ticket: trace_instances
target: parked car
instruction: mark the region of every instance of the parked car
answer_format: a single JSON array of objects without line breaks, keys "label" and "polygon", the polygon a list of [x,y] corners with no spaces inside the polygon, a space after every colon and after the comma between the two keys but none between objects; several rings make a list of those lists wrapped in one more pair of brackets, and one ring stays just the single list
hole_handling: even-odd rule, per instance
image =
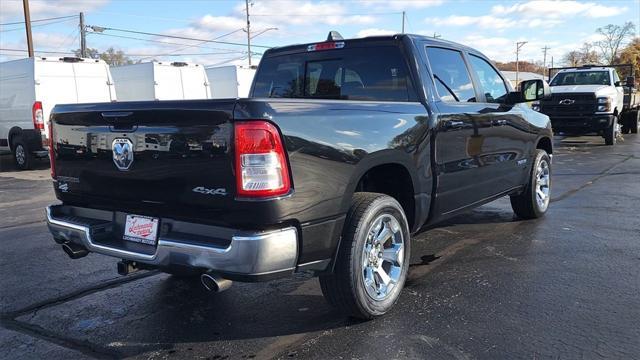
[{"label": "parked car", "polygon": [[182,62],[155,62],[150,62],[112,67],[111,70],[120,101],[178,100],[187,99],[211,99],[211,94],[208,80],[203,65],[193,64]]},{"label": "parked car", "polygon": [[211,92],[211,98],[216,99],[236,98],[241,97],[248,97],[253,79],[256,71],[255,67],[248,67],[235,65],[230,66],[212,67],[206,68],[206,71],[210,86]]},{"label": "parked car", "polygon": [[604,137],[606,145],[614,145],[621,130],[626,133],[630,132],[637,133],[640,122],[638,118],[638,110],[640,106],[640,98],[634,88],[635,77],[628,77],[625,82],[621,81],[614,65],[609,67],[588,65],[583,67],[560,68],[556,74],[550,82],[552,96],[539,102],[534,108],[549,116],[555,132],[570,135],[585,135],[594,134]]},{"label": "parked car", "polygon": [[[94,252],[121,258],[119,269],[123,275],[138,268],[156,268],[174,274],[200,274],[204,286],[215,291],[225,290],[233,281],[262,281],[290,275],[296,271],[311,271],[320,276],[321,289],[329,302],[351,316],[367,319],[385,314],[398,299],[408,272],[412,236],[426,226],[508,195],[515,213],[523,219],[542,217],[550,206],[552,134],[549,118],[520,103],[541,99],[549,93],[543,80],[524,81],[521,91],[515,93],[489,60],[477,50],[454,43],[416,35],[400,35],[344,40],[333,34],[324,42],[266,50],[257,72],[249,99],[149,102],[57,106],[53,114],[52,160],[55,194],[62,204],[47,207],[47,221],[54,238],[73,259]],[[96,156],[77,161],[78,155],[57,153],[59,136],[71,132],[99,133],[107,136],[106,146],[113,156]],[[186,152],[178,152],[156,159],[137,146],[137,135],[154,136],[159,134],[202,147]]]},{"label": "parked car", "polygon": [[48,157],[47,144],[47,129],[51,110],[56,104],[65,103],[109,102],[117,99],[108,65],[102,60],[74,58],[76,57],[53,58],[34,57],[0,63],[0,152],[12,152],[16,166],[20,169],[29,169],[33,164],[34,157]]}]

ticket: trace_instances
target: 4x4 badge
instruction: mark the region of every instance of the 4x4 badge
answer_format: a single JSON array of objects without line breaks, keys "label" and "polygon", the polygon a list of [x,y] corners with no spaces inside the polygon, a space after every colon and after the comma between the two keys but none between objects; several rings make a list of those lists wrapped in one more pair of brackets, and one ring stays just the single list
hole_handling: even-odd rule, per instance
[{"label": "4x4 badge", "polygon": [[129,169],[134,159],[133,146],[132,142],[128,139],[124,138],[116,138],[112,144],[113,159],[114,163],[119,170],[125,171]]}]

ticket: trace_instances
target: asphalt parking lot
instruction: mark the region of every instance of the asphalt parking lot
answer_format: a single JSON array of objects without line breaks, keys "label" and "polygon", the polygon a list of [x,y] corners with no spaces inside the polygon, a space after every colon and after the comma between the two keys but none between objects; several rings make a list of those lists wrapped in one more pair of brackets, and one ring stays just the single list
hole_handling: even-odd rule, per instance
[{"label": "asphalt parking lot", "polygon": [[43,207],[55,200],[49,178],[49,171],[44,161],[36,171],[14,172],[6,155],[0,158],[0,272],[0,338],[1,358],[73,359],[77,358],[228,359],[310,358],[315,359],[378,359],[409,358],[449,359],[640,358],[640,135],[625,135],[625,140],[614,147],[604,146],[601,138],[556,139],[551,207],[545,219],[524,221],[514,219],[507,199],[502,199],[426,231],[413,238],[410,278],[397,306],[385,317],[367,322],[359,322],[337,315],[324,301],[317,280],[301,273],[289,279],[257,284],[236,283],[229,291],[209,295],[197,281],[182,280],[158,272],[139,272],[123,278],[116,273],[116,259],[93,254],[78,260],[70,260],[50,237],[44,222]]}]

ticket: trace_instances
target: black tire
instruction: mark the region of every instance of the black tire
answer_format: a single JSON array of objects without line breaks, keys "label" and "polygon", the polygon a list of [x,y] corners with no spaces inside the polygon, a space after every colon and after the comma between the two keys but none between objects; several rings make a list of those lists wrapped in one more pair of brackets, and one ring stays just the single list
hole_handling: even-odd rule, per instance
[{"label": "black tire", "polygon": [[27,170],[33,168],[34,158],[30,148],[20,135],[18,135],[12,140],[12,144],[11,148],[14,161],[16,167],[20,170]]},{"label": "black tire", "polygon": [[637,134],[640,128],[640,110],[636,110],[628,114],[629,118],[628,122],[628,126],[632,134]]},{"label": "black tire", "polygon": [[[520,219],[533,219],[543,217],[548,209],[551,191],[551,164],[549,155],[543,150],[537,149],[535,154],[532,168],[526,188],[521,194],[510,196],[510,200],[513,211]],[[544,172],[545,166],[548,171],[546,179],[547,192],[542,204],[538,202],[538,195],[537,190],[543,183],[538,181],[540,169]]]},{"label": "black tire", "polygon": [[621,120],[621,133],[623,134],[627,134],[631,133],[631,125],[632,121],[631,116],[632,114],[626,113],[628,114],[623,114]]},{"label": "black tire", "polygon": [[618,120],[617,116],[616,116],[610,127],[606,129],[604,134],[605,144],[611,146],[615,145],[617,141],[617,128]]},{"label": "black tire", "polygon": [[[333,273],[320,276],[320,283],[323,294],[331,305],[347,315],[361,319],[371,319],[382,315],[389,311],[398,299],[405,282],[408,270],[410,255],[410,235],[407,221],[403,210],[399,203],[391,197],[383,194],[373,193],[356,193],[353,197],[350,209],[347,215]],[[380,261],[378,269],[384,269],[385,274],[393,274],[397,277],[394,284],[385,296],[375,300],[370,293],[379,287],[382,278],[376,270],[370,273],[375,282],[369,282],[375,286],[365,286],[365,281],[367,270],[372,268],[372,260],[376,263]],[[382,250],[392,250],[383,246],[389,244],[398,240],[402,236],[402,251],[396,251],[397,259],[395,273],[388,268],[392,265],[381,257],[382,251],[374,245],[374,238],[384,238]],[[395,228],[390,237],[382,236],[384,227],[377,230],[371,227],[379,222],[389,229]],[[369,256],[364,255],[369,251]],[[384,268],[385,262],[388,267]]]}]

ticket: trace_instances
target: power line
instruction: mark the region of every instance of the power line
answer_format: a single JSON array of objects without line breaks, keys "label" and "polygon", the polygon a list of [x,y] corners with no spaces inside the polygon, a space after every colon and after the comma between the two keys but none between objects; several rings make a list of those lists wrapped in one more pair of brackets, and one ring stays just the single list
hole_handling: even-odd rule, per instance
[{"label": "power line", "polygon": [[398,15],[403,13],[401,12],[380,12],[378,13],[342,13],[320,14],[311,14],[307,13],[303,14],[290,13],[276,14],[251,14],[251,16],[268,17],[272,17],[295,16],[311,16],[315,17],[322,16],[358,16],[381,15]]},{"label": "power line", "polygon": [[[147,32],[131,30],[115,28],[99,26],[94,26],[103,30],[108,30],[122,32],[138,34],[145,35],[154,36],[187,40],[197,41],[209,43],[215,43],[229,45],[246,46],[246,44],[242,43],[231,42],[211,40],[181,36]],[[272,46],[259,45],[252,44],[255,47],[265,48],[268,49]]]},{"label": "power line", "polygon": [[[57,51],[46,51],[34,50],[34,52],[39,53],[58,54],[74,54],[73,52]],[[21,49],[1,48],[0,47],[0,51],[4,51],[21,52],[28,52],[28,50]]]},{"label": "power line", "polygon": [[[47,18],[43,19],[33,20],[30,21],[31,23],[36,22],[48,21],[53,20],[64,19],[71,18],[75,18],[79,15],[68,15],[70,16],[66,16]],[[21,24],[25,24],[25,21],[21,21],[19,22],[6,23],[0,24],[0,26],[14,25]]]},{"label": "power line", "polygon": [[[32,25],[31,27],[33,28],[38,27],[47,26],[70,21],[75,19],[66,19],[62,20],[54,21],[43,24]],[[20,30],[21,31],[25,28],[21,27],[19,27],[17,28],[8,29],[4,30],[0,30],[0,32],[6,32],[16,31]]]},{"label": "power line", "polygon": [[[177,56],[196,56],[219,55],[229,55],[232,53],[226,52],[210,52],[208,53],[192,53],[170,54],[138,54],[122,53],[126,56],[141,57],[143,56],[148,57]],[[75,55],[75,52],[61,51],[55,51],[35,50],[36,53],[51,54],[71,54]],[[0,48],[0,51],[21,52],[27,52],[27,50],[20,49],[4,48]],[[255,55],[262,55],[262,53],[257,53],[256,51]],[[247,55],[242,55],[243,59]],[[9,55],[14,55],[12,54],[6,54]]]},{"label": "power line", "polygon": [[246,58],[246,56],[244,56],[240,57],[234,58],[220,62],[210,65],[204,66],[207,67],[213,67],[227,63],[237,60],[242,60]]},{"label": "power line", "polygon": [[[180,48],[171,51],[166,55],[164,56],[168,56],[169,54],[173,54],[180,51],[184,50],[188,48],[196,47],[202,47],[199,45],[203,44],[203,42],[202,41],[198,44],[186,45]],[[237,29],[214,38],[211,40],[216,40],[230,35],[237,32],[244,30],[242,29]],[[229,48],[228,53],[237,53],[241,51],[230,50]],[[149,57],[144,57],[140,60],[145,59]],[[226,49],[220,49],[223,50],[228,50]],[[203,47],[201,48],[206,48],[208,47]]]},{"label": "power line", "polygon": [[120,35],[110,34],[95,32],[88,32],[87,34],[104,36],[127,39],[144,41],[149,42],[162,44],[166,45],[187,46],[199,47],[199,48],[215,50],[227,50],[230,52],[240,52],[240,51],[228,49],[220,48],[210,47],[199,45],[192,45],[181,43],[169,42],[157,40],[135,37]]}]

